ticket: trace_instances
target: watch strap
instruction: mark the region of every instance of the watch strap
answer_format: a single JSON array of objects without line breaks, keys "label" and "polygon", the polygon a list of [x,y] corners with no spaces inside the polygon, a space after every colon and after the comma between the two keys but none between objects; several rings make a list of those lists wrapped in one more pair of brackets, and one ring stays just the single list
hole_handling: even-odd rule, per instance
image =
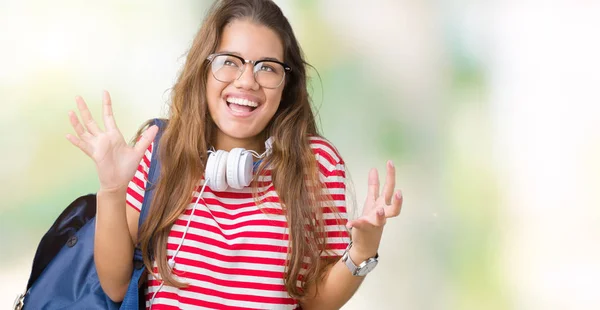
[{"label": "watch strap", "polygon": [[360,275],[360,271],[366,266],[371,263],[379,261],[378,260],[378,253],[373,257],[369,258],[363,262],[358,265],[359,266],[355,265],[349,254],[349,251],[352,246],[352,241],[350,241],[350,242],[344,253],[342,257],[342,260],[348,268],[352,274],[354,276],[364,276],[367,274],[361,275]]}]

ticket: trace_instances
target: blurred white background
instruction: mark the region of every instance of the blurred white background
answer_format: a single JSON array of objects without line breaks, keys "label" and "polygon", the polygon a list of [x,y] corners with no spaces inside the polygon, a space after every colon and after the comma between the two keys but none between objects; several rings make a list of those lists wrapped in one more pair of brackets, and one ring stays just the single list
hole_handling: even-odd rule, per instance
[{"label": "blurred white background", "polygon": [[[313,95],[325,137],[334,142],[346,160],[354,185],[359,208],[365,196],[368,168],[384,168],[386,159],[393,159],[398,169],[398,186],[404,190],[405,202],[401,217],[388,222],[380,252],[381,262],[345,309],[599,309],[600,242],[600,96],[597,89],[600,85],[600,3],[596,1],[474,1],[393,1],[290,0],[277,2],[290,20],[309,60],[319,72],[311,71]],[[145,120],[166,114],[169,92],[210,1],[80,1],[0,0],[0,143],[2,158],[0,165],[0,306],[8,309],[16,295],[24,290],[37,244],[62,209],[76,197],[96,190],[97,182],[92,162],[69,145],[64,135],[70,131],[66,111],[75,108],[74,95],[83,95],[98,116],[102,88],[112,92],[116,116],[123,133],[130,138]]]}]

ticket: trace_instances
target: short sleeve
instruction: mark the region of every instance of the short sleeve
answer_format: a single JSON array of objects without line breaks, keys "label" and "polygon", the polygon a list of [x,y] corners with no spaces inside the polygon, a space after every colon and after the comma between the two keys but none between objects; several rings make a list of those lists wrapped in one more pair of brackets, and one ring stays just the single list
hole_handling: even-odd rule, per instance
[{"label": "short sleeve", "polygon": [[152,157],[153,143],[151,143],[139,164],[134,176],[130,182],[127,189],[126,200],[127,205],[131,207],[140,212],[143,204],[144,195],[148,178],[148,174]]},{"label": "short sleeve", "polygon": [[350,236],[349,231],[346,227],[348,216],[346,204],[346,174],[345,165],[343,160],[333,145],[328,141],[322,138],[311,138],[311,145],[315,154],[319,171],[320,180],[323,184],[323,190],[330,199],[327,204],[323,205],[322,212],[325,226],[326,238],[326,248],[321,255],[323,257],[337,257],[342,256],[350,241]]}]

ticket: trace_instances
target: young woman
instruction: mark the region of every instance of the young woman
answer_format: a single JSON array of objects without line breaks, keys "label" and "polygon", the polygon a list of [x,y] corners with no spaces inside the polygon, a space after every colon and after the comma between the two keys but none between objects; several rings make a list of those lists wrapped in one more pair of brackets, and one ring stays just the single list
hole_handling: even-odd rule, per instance
[{"label": "young woman", "polygon": [[[354,294],[364,277],[377,263],[377,252],[386,218],[398,216],[402,201],[400,191],[395,191],[395,169],[390,161],[387,165],[387,177],[381,193],[376,169],[370,171],[368,195],[362,217],[348,221],[345,205],[345,164],[334,146],[318,134],[307,91],[306,63],[291,27],[279,8],[271,0],[225,0],[214,3],[191,47],[183,70],[174,87],[168,122],[160,141],[160,152],[153,152],[157,126],[146,128],[133,147],[127,145],[115,122],[108,92],[103,95],[103,130],[96,124],[82,98],[75,98],[81,119],[72,111],[68,116],[77,136],[67,135],[67,139],[95,161],[100,182],[97,198],[95,261],[102,287],[112,300],[119,301],[124,297],[132,271],[132,256],[135,245],[141,246],[148,273],[146,306],[155,309],[196,308],[227,309],[338,309]],[[148,217],[138,232],[138,220],[145,190],[150,158],[158,156],[161,168]]]}]

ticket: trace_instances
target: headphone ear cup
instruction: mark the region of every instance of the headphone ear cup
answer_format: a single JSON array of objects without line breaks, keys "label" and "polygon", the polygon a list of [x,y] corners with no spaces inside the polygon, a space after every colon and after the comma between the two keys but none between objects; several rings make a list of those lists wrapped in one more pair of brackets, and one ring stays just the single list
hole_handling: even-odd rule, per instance
[{"label": "headphone ear cup", "polygon": [[237,176],[237,164],[241,152],[241,148],[232,148],[227,160],[226,179],[229,186],[235,189],[240,189],[240,188]]},{"label": "headphone ear cup", "polygon": [[252,157],[250,153],[245,151],[245,149],[241,148],[233,148],[230,153],[227,160],[227,181],[229,185],[233,188],[237,189],[241,189],[249,185],[252,177]]},{"label": "headphone ear cup", "polygon": [[241,186],[245,187],[249,186],[252,180],[253,174],[253,157],[250,152],[243,152],[240,157],[240,160],[238,168],[239,174],[239,181]]},{"label": "headphone ear cup", "polygon": [[221,150],[219,150],[210,154],[208,159],[205,171],[205,178],[208,178],[208,185],[212,190],[219,191],[223,191],[227,189],[226,174],[228,152]]}]

